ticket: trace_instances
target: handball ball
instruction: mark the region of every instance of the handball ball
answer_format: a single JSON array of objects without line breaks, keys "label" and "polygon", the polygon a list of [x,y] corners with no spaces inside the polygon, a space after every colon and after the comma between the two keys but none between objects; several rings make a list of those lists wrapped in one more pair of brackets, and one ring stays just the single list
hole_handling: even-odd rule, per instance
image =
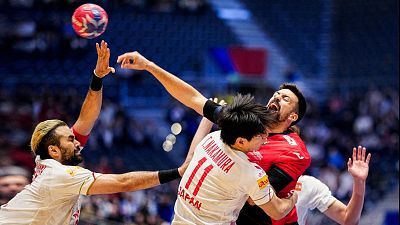
[{"label": "handball ball", "polygon": [[72,25],[75,32],[81,37],[90,39],[95,38],[101,35],[106,29],[108,22],[108,16],[105,10],[101,7],[95,4],[83,4],[76,9],[73,14],[72,19]]}]

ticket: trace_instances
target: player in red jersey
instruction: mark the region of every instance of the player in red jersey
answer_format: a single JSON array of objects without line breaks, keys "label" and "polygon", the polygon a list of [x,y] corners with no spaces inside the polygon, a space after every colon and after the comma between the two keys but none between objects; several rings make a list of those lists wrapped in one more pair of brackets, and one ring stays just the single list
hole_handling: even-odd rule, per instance
[{"label": "player in red jersey", "polygon": [[[283,84],[270,100],[267,105],[269,109],[275,111],[280,121],[278,125],[270,131],[273,135],[268,140],[267,149],[262,149],[253,155],[249,155],[254,161],[258,161],[263,169],[267,172],[270,182],[280,197],[287,197],[294,188],[298,177],[307,169],[310,164],[311,159],[303,142],[296,132],[295,134],[293,127],[304,115],[306,111],[306,102],[303,95],[294,84]],[[119,56],[116,63],[121,63],[121,68],[129,69],[144,70],[148,71],[162,84],[171,95],[182,103],[215,123],[218,119],[218,115],[223,107],[212,101],[208,100],[204,96],[191,86],[177,77],[148,60],[137,52],[130,52]],[[240,224],[257,224],[252,218],[262,221],[262,224],[268,224],[269,218],[265,215],[259,218],[257,212],[261,208],[247,206],[239,219],[245,223]],[[274,224],[285,224],[296,223],[297,219],[296,212],[292,211],[289,216],[280,221],[274,221]],[[244,218],[252,219],[252,221],[245,222]]]},{"label": "player in red jersey", "polygon": [[[305,171],[311,163],[311,159],[306,147],[302,140],[299,136],[294,125],[300,121],[306,112],[306,100],[296,85],[286,83],[281,85],[267,104],[268,108],[277,112],[280,121],[278,125],[270,131],[267,144],[262,146],[259,150],[248,154],[250,161],[255,162],[263,169],[267,172],[271,183],[280,198],[292,195],[290,191],[294,190],[297,180]],[[266,216],[260,213],[259,208],[246,203],[241,212],[237,221],[237,225],[252,224],[271,224],[278,225],[289,224],[293,225],[297,224],[297,217],[295,208],[284,218],[278,221],[272,220]]]}]

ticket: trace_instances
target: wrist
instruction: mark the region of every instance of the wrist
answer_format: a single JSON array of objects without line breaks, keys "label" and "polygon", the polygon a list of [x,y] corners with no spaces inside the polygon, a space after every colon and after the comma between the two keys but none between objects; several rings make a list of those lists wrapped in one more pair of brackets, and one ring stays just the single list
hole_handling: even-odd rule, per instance
[{"label": "wrist", "polygon": [[96,69],[94,69],[93,72],[94,75],[99,78],[103,78],[101,77],[100,77],[96,71]]},{"label": "wrist", "polygon": [[179,178],[181,178],[181,176],[177,168],[173,169],[167,170],[162,170],[158,172],[158,175],[160,184],[163,184]]},{"label": "wrist", "polygon": [[152,61],[148,61],[145,65],[144,69],[147,71],[152,68],[150,67],[153,67],[154,63]]},{"label": "wrist", "polygon": [[353,178],[353,182],[356,184],[361,185],[365,185],[366,181],[366,180],[358,178]]},{"label": "wrist", "polygon": [[90,89],[93,91],[100,91],[102,88],[102,78],[101,78],[97,76],[95,71],[94,70],[92,77],[92,79],[90,85]]}]

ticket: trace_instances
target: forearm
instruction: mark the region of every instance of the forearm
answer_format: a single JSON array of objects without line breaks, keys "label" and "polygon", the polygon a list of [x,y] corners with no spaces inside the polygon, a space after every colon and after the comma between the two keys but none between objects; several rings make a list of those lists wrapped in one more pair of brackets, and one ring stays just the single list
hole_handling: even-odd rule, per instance
[{"label": "forearm", "polygon": [[119,181],[122,185],[121,184],[122,190],[122,192],[133,191],[150,188],[155,186],[160,185],[160,179],[159,181],[158,171],[143,171],[139,172],[131,172],[123,174],[120,174]]},{"label": "forearm", "polygon": [[172,74],[151,62],[146,65],[146,70],[152,74],[164,87],[173,97],[188,107],[191,108],[201,115],[203,115],[203,107],[207,99],[203,95],[190,85]]},{"label": "forearm", "polygon": [[281,199],[274,195],[270,202],[260,206],[264,211],[267,214],[273,219],[275,220],[279,220],[285,217],[293,208],[295,206],[296,200],[293,196],[287,199]]},{"label": "forearm", "polygon": [[351,198],[346,208],[345,218],[344,221],[344,225],[354,225],[358,224],[360,219],[364,201],[365,191],[365,181],[359,180],[354,180],[353,191]]},{"label": "forearm", "polygon": [[290,199],[281,199],[281,202],[280,207],[281,205],[279,212],[280,210],[281,217],[278,219],[281,219],[285,217],[293,208],[294,206],[295,208],[295,202],[293,198],[288,198]]},{"label": "forearm", "polygon": [[74,125],[74,129],[80,134],[84,135],[88,135],[91,131],[95,123],[99,116],[101,108],[102,102],[102,90],[96,91],[94,91],[89,88],[88,92],[81,108],[80,114],[75,124]]}]

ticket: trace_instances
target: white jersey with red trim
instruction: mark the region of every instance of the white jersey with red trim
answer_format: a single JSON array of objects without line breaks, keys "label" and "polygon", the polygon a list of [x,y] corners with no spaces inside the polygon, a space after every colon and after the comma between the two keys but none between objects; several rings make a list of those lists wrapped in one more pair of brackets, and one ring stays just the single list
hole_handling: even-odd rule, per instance
[{"label": "white jersey with red trim", "polygon": [[81,195],[87,195],[88,190],[96,178],[102,174],[92,172],[79,166],[69,166],[63,165],[57,161],[52,159],[41,160],[37,156],[35,172],[33,176],[32,183],[28,185],[12,199],[8,203],[1,206],[0,211],[0,225],[7,224],[11,224],[20,225],[24,224],[35,225],[73,225],[78,224],[80,209],[80,201],[79,199]]},{"label": "white jersey with red trim", "polygon": [[309,210],[313,210],[316,208],[323,213],[333,204],[336,199],[331,193],[327,185],[326,185],[316,178],[311,176],[304,175],[299,177],[298,182],[298,186],[302,189],[298,193],[298,200],[296,206],[298,221],[299,225],[306,225],[307,218]]},{"label": "white jersey with red trim", "polygon": [[175,205],[175,213],[172,225],[189,224],[210,224],[217,225],[235,224],[240,211],[247,199],[251,197],[257,206],[269,202],[274,192],[268,180],[266,173],[256,163],[251,163],[245,153],[233,149],[223,143],[220,137],[220,130],[207,135],[197,146],[192,159],[185,173],[182,178],[178,188],[178,195]]}]

